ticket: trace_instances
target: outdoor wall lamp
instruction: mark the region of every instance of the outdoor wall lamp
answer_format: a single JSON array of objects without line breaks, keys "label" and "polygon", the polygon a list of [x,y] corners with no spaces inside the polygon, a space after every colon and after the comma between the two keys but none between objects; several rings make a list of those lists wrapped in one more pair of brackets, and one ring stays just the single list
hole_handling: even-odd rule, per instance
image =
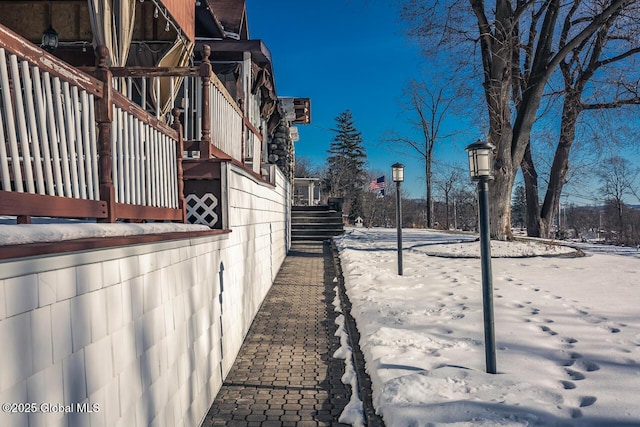
[{"label": "outdoor wall lamp", "polygon": [[57,49],[59,41],[58,34],[53,28],[50,24],[49,26],[43,33],[42,38],[42,42],[41,47],[49,53],[53,53]]},{"label": "outdoor wall lamp", "polygon": [[469,158],[470,178],[477,183],[479,210],[480,252],[481,257],[483,308],[484,326],[485,348],[486,372],[493,374],[497,373],[496,361],[492,285],[490,231],[488,189],[488,181],[493,179],[493,145],[483,141],[477,141],[466,148]]},{"label": "outdoor wall lamp", "polygon": [[52,5],[49,1],[49,25],[47,29],[43,32],[42,39],[41,48],[52,54],[57,48],[59,41],[58,33],[53,29],[52,24]]},{"label": "outdoor wall lamp", "polygon": [[402,222],[401,199],[401,184],[404,180],[404,165],[399,163],[392,164],[392,179],[396,184],[396,212],[397,234],[397,247],[398,269],[398,275],[403,275],[402,243]]}]

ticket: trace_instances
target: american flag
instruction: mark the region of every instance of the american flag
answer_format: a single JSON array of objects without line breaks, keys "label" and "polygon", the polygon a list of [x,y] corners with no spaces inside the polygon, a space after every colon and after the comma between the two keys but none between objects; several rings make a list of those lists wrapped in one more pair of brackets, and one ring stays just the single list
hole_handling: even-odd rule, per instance
[{"label": "american flag", "polygon": [[372,179],[370,183],[370,191],[373,191],[384,190],[385,186],[385,176],[381,176],[376,179]]}]

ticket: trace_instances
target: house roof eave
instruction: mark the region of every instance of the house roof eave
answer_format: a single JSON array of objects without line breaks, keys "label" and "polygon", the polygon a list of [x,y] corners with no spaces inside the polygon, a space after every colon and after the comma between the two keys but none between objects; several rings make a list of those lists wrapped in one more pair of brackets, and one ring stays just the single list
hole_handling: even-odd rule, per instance
[{"label": "house roof eave", "polygon": [[227,39],[197,38],[196,43],[196,51],[200,51],[203,45],[210,45],[212,51],[212,55],[216,57],[216,60],[242,61],[244,52],[251,52],[253,61],[257,64],[261,66],[269,65],[270,68],[272,64],[271,52],[262,40],[239,40]]}]

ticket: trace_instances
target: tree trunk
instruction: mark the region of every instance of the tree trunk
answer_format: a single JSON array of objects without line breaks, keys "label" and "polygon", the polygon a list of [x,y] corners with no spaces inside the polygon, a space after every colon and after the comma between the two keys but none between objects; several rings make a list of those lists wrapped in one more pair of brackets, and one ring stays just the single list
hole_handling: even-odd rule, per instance
[{"label": "tree trunk", "polygon": [[540,209],[538,195],[538,177],[532,157],[530,146],[527,147],[521,166],[524,178],[526,197],[526,213],[525,218],[527,226],[527,235],[530,237],[540,237],[542,231],[543,225],[540,220]]},{"label": "tree trunk", "polygon": [[512,56],[514,41],[512,3],[506,0],[496,0],[495,5],[495,22],[491,25],[485,16],[484,3],[480,0],[469,0],[478,20],[484,77],[483,83],[489,119],[488,142],[495,146],[494,180],[490,185],[489,197],[490,201],[490,233],[492,238],[504,240],[512,237],[510,225],[510,201],[515,172],[513,167],[511,149],[513,130],[511,126],[511,84]]},{"label": "tree trunk", "polygon": [[560,203],[560,198],[564,184],[566,183],[566,176],[568,171],[570,150],[575,137],[575,129],[578,116],[580,112],[579,105],[579,100],[576,94],[572,94],[566,93],[562,116],[561,131],[550,173],[549,183],[540,215],[542,222],[545,224],[546,234],[541,237],[550,237],[550,232],[553,222],[554,215],[558,210]]},{"label": "tree trunk", "polygon": [[433,221],[432,198],[432,193],[431,170],[431,158],[427,157],[425,160],[426,190],[426,210],[427,228],[433,228]]},{"label": "tree trunk", "polygon": [[513,15],[503,13],[511,11],[509,2],[498,2],[496,6],[496,19],[508,32],[497,34],[499,42],[498,49],[509,48],[509,53],[498,50],[491,59],[490,65],[492,81],[485,85],[485,90],[490,118],[490,140],[497,148],[496,152],[495,179],[490,196],[492,209],[491,220],[491,237],[503,240],[512,238],[510,219],[510,205],[513,185],[517,171],[523,161],[529,142],[531,130],[543,95],[544,86],[550,75],[547,69],[550,54],[551,36],[557,17],[557,12],[560,2],[556,0],[551,0],[543,23],[542,38],[536,50],[529,83],[517,108],[517,112],[513,127],[511,127],[511,94],[510,77],[512,63],[508,62],[513,44],[517,42],[511,38],[512,21]]},{"label": "tree trunk", "polygon": [[445,220],[446,230],[450,230],[450,218],[449,199],[449,195],[448,191],[446,192],[445,193]]},{"label": "tree trunk", "polygon": [[490,190],[489,194],[490,204],[490,222],[491,238],[499,240],[508,240],[512,239],[511,223],[510,219],[511,203],[511,195],[517,169],[513,167],[511,156],[511,129],[508,121],[505,121],[501,132],[496,135],[490,131],[489,136],[490,141],[497,140],[497,143],[491,142],[496,146],[494,166],[494,173],[495,179],[490,182]]},{"label": "tree trunk", "polygon": [[487,97],[490,106],[489,110],[490,127],[488,139],[495,147],[494,154],[494,179],[490,184],[489,198],[490,202],[490,230],[491,238],[501,240],[511,240],[512,236],[510,220],[511,196],[517,168],[513,167],[511,148],[513,132],[510,124],[509,85],[502,82],[494,82],[494,84],[486,85]]},{"label": "tree trunk", "polygon": [[624,204],[622,200],[618,198],[617,200],[616,198],[616,204],[618,216],[618,222],[619,226],[618,231],[618,244],[621,244],[625,242],[624,229],[624,219],[623,210]]},{"label": "tree trunk", "polygon": [[456,200],[454,197],[453,204],[453,214],[454,226],[454,230],[458,230],[457,213],[457,205]]},{"label": "tree trunk", "polygon": [[510,208],[510,199],[509,195],[511,194],[514,182],[515,173],[503,173],[496,175],[495,180],[490,183],[490,191],[489,196],[490,200],[491,238],[500,240],[511,240],[513,236],[511,231]]}]

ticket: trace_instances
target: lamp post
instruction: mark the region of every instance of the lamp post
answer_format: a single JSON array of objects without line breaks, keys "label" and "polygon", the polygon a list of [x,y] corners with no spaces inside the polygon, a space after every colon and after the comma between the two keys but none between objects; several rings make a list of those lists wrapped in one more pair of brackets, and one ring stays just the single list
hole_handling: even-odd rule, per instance
[{"label": "lamp post", "polygon": [[481,255],[482,279],[483,310],[484,326],[486,372],[493,374],[497,373],[496,362],[493,305],[490,238],[489,219],[488,186],[488,181],[493,179],[493,151],[495,147],[491,144],[480,140],[466,147],[469,158],[469,167],[471,180],[477,182],[479,206],[480,243]]},{"label": "lamp post", "polygon": [[396,196],[397,200],[396,207],[397,239],[398,274],[399,275],[403,275],[402,245],[402,223],[401,200],[401,184],[404,179],[404,165],[399,163],[392,164],[392,178],[396,185]]}]

